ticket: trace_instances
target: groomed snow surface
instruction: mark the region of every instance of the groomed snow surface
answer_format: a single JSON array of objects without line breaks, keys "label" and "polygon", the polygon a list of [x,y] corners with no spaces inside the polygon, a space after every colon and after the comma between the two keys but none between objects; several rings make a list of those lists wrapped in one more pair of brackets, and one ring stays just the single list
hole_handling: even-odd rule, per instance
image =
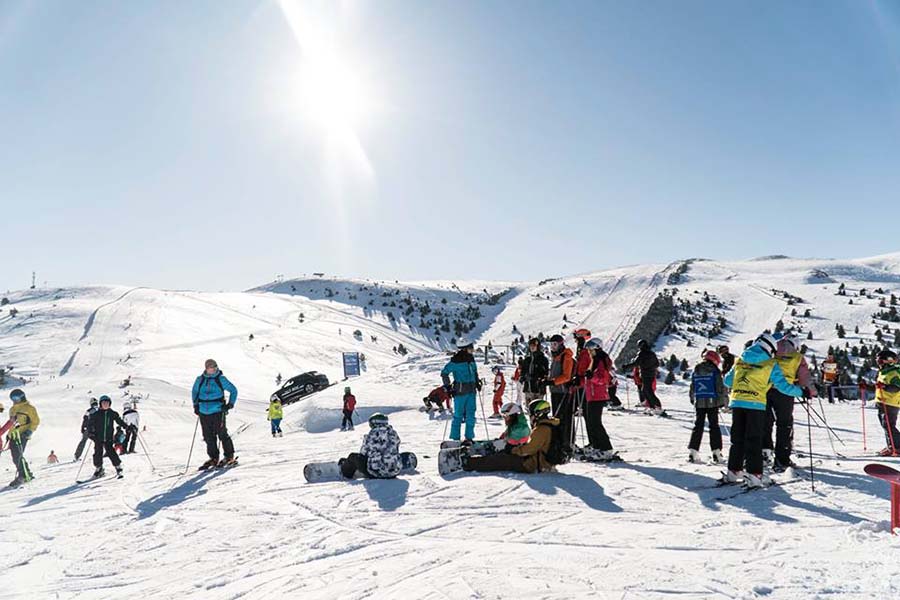
[{"label": "groomed snow surface", "polygon": [[[0,491],[0,567],[5,576],[0,598],[721,598],[898,598],[898,541],[889,531],[889,489],[861,472],[871,455],[884,444],[873,408],[866,409],[868,452],[863,452],[860,403],[822,405],[839,441],[814,422],[811,431],[816,482],[801,481],[747,494],[711,487],[721,467],[685,462],[693,414],[684,381],[658,389],[672,420],[625,413],[604,415],[607,430],[626,463],[607,465],[571,463],[555,474],[437,476],[435,458],[448,423],[418,411],[422,398],[437,382],[446,358],[432,340],[350,304],[273,292],[218,294],[96,287],[8,294],[19,315],[0,314],[0,364],[12,365],[43,421],[27,451],[37,479],[19,489]],[[704,289],[729,303],[727,340],[735,348],[790,309],[764,291],[783,288],[806,299],[816,315],[810,347],[820,356],[832,339],[835,318],[864,338],[874,303],[855,309],[833,294],[838,282],[900,287],[896,256],[860,261],[695,262],[678,294]],[[558,328],[565,310],[608,342],[665,283],[660,264],[516,287],[476,329],[482,340],[505,344],[513,323],[525,334]],[[142,434],[154,466],[141,454],[124,456],[126,478],[74,484],[80,464],[71,461],[88,397],[108,392],[120,412],[124,394],[116,384],[131,374],[130,394],[141,396]],[[396,480],[305,484],[302,465],[357,451],[368,414],[386,411],[407,449],[419,454],[419,473]],[[196,473],[205,451],[198,434],[190,469],[182,475],[195,425],[188,392],[206,357],[213,355],[241,392],[229,423],[241,464],[233,470]],[[285,409],[284,438],[272,440],[264,414],[277,372],[286,377],[315,368],[340,381],[340,351],[365,351],[368,371],[349,382],[360,403],[356,431],[339,432],[342,383]],[[807,452],[806,411],[796,407],[795,448]],[[676,338],[666,338],[656,350],[695,358]],[[500,423],[478,419],[478,436],[500,434]],[[832,271],[832,283],[807,278],[813,267]],[[6,452],[0,458],[5,482],[14,477]],[[622,382],[620,397],[635,404],[635,389]],[[412,350],[406,358],[390,351],[399,341]],[[439,293],[440,284],[418,284],[414,289]],[[52,448],[62,464],[43,465]],[[366,334],[360,342],[349,334],[358,327]],[[90,457],[80,476],[90,475]]]}]

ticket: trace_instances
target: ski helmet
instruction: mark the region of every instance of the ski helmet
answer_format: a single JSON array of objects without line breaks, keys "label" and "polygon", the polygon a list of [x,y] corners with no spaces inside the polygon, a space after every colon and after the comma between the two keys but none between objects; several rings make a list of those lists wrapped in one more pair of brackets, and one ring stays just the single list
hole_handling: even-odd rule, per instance
[{"label": "ski helmet", "polygon": [[717,347],[717,352],[721,354],[724,354],[729,352],[729,347],[726,345],[721,345]]},{"label": "ski helmet", "polygon": [[89,404],[91,408],[95,408],[98,407],[99,403],[97,399],[92,397]]},{"label": "ski helmet", "polygon": [[538,399],[533,401],[529,405],[529,412],[534,419],[544,418],[548,416],[552,409],[550,403],[543,399]]},{"label": "ski helmet", "polygon": [[348,386],[347,385],[344,389],[344,393],[346,394],[350,394],[351,392],[351,388]]},{"label": "ski helmet", "polygon": [[781,341],[792,346],[794,352],[799,352],[801,349],[801,344],[799,340],[796,336],[792,334],[788,334],[783,337]]},{"label": "ski helmet", "polygon": [[897,362],[898,358],[897,354],[891,350],[885,349],[879,352],[876,357],[876,361],[879,365],[886,364],[892,364]]},{"label": "ski helmet", "polygon": [[124,410],[128,410],[132,408],[132,406],[131,402],[127,401],[123,403],[123,408]]},{"label": "ski helmet", "polygon": [[540,347],[541,343],[539,339],[535,337],[532,338],[528,340],[528,344],[529,346],[534,345]]},{"label": "ski helmet", "polygon": [[111,398],[107,395],[101,395],[99,399],[99,404],[102,404],[101,405],[105,402],[111,406],[112,404]]},{"label": "ski helmet", "polygon": [[585,342],[591,339],[591,331],[585,328],[581,328],[577,329],[573,332],[573,337],[583,339]]},{"label": "ski helmet", "polygon": [[26,400],[26,395],[22,389],[16,388],[11,391],[9,395],[10,400],[14,403],[22,402]]},{"label": "ski helmet", "polygon": [[549,338],[551,343],[564,344],[564,338],[559,334],[555,334]]},{"label": "ski helmet", "polygon": [[756,338],[755,344],[768,354],[768,356],[773,357],[775,356],[777,349],[777,339],[770,333],[764,333]]},{"label": "ski helmet", "polygon": [[511,416],[518,415],[522,413],[521,406],[513,402],[508,402],[502,406],[500,410],[500,414],[505,417]]},{"label": "ski helmet", "polygon": [[640,350],[649,349],[650,347],[649,343],[645,340],[641,339],[637,341],[637,346]]},{"label": "ski helmet", "polygon": [[499,366],[495,366],[491,368],[491,372],[495,374],[496,374],[502,371],[501,367]]},{"label": "ski helmet", "polygon": [[598,350],[602,350],[602,342],[596,338],[592,338],[585,344],[585,348],[590,349]]},{"label": "ski helmet", "polygon": [[474,343],[464,339],[460,339],[457,343],[457,349],[462,350],[474,348]]},{"label": "ski helmet", "polygon": [[709,350],[704,353],[704,360],[714,363],[717,367],[721,365],[721,358],[718,353],[712,350]]},{"label": "ski helmet", "polygon": [[387,425],[389,421],[387,416],[382,413],[375,413],[369,417],[368,422],[371,428],[373,428]]}]

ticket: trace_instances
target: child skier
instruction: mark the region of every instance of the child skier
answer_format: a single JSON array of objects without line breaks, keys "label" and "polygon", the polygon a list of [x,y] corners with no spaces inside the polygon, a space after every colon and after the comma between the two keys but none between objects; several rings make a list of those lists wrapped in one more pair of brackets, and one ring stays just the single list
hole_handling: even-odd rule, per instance
[{"label": "child skier", "polygon": [[736,483],[742,479],[749,488],[768,486],[772,481],[763,473],[762,440],[765,423],[767,391],[773,386],[784,395],[795,397],[808,397],[808,393],[798,386],[789,384],[775,358],[777,341],[772,334],[764,333],[744,351],[724,380],[724,385],[730,388],[730,405],[732,410],[731,445],[727,471],[721,480],[725,483]]},{"label": "child skier", "polygon": [[83,417],[80,430],[82,436],[80,441],[77,446],[75,453],[75,461],[80,460],[83,451],[90,437],[89,426],[91,416],[98,410],[98,402],[96,398],[91,398],[89,408],[85,413]]},{"label": "child skier", "polygon": [[280,424],[283,418],[283,409],[281,400],[274,396],[270,400],[270,404],[267,413],[267,417],[270,422],[272,437],[281,437],[283,436]]},{"label": "child skier", "polygon": [[17,472],[16,476],[8,486],[17,487],[33,478],[30,468],[24,457],[24,452],[27,444],[40,422],[38,414],[34,406],[29,403],[25,394],[21,389],[15,389],[10,392],[9,397],[13,404],[9,411],[9,421],[5,427],[9,430],[8,441],[12,460]]},{"label": "child skier", "polygon": [[706,422],[709,422],[709,440],[712,453],[712,458],[715,463],[725,462],[722,452],[722,436],[718,421],[719,409],[727,404],[727,393],[719,366],[721,362],[721,356],[713,350],[709,350],[704,353],[702,361],[696,365],[693,371],[689,392],[690,402],[695,408],[695,421],[689,444],[689,462],[696,463],[703,462],[699,452]]},{"label": "child skier", "polygon": [[99,410],[91,416],[90,429],[94,446],[93,463],[95,467],[94,478],[104,477],[103,460],[104,454],[108,457],[114,466],[118,477],[122,478],[122,471],[121,460],[114,448],[114,426],[127,427],[117,412],[111,409],[111,400],[109,396],[104,395],[99,398]]},{"label": "child skier", "polygon": [[493,413],[490,418],[501,418],[500,410],[503,404],[503,395],[505,391],[506,385],[505,377],[500,366],[496,366],[491,369],[494,374],[493,391]]},{"label": "child skier", "polygon": [[609,383],[612,378],[613,363],[610,357],[602,348],[601,342],[596,339],[591,339],[585,345],[585,352],[589,354],[590,360],[589,367],[585,374],[584,384],[585,394],[585,419],[590,448],[585,449],[585,454],[588,458],[598,460],[612,460],[616,455],[602,421],[603,408],[609,399]]},{"label": "child skier", "polygon": [[139,430],[140,419],[136,404],[126,401],[123,405],[123,410],[122,419],[127,424],[125,441],[123,442],[124,453],[134,453]]},{"label": "child skier", "polygon": [[877,404],[879,421],[884,429],[887,446],[879,452],[878,456],[900,456],[900,433],[897,428],[897,419],[900,412],[900,369],[897,354],[890,350],[884,349],[877,354],[876,361],[879,369],[876,382],[875,400]]},{"label": "child skier", "polygon": [[338,461],[344,478],[352,479],[358,470],[366,478],[395,478],[402,468],[399,449],[400,439],[395,430],[391,427],[387,416],[381,413],[375,413],[368,420],[370,430],[364,437],[359,453],[352,453],[346,458]]},{"label": "child skier", "polygon": [[348,431],[354,429],[352,417],[356,404],[355,396],[351,392],[351,388],[345,386],[343,400],[343,417],[341,427],[341,431]]}]

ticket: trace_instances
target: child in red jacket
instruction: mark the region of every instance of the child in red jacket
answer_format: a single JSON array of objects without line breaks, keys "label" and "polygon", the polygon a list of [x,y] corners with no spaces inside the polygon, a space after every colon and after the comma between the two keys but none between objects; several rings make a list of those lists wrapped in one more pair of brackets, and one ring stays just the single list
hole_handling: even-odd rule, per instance
[{"label": "child in red jacket", "polygon": [[341,431],[348,431],[354,429],[352,418],[352,415],[355,409],[356,403],[355,397],[351,392],[351,387],[345,387],[343,399],[343,417],[341,427]]}]

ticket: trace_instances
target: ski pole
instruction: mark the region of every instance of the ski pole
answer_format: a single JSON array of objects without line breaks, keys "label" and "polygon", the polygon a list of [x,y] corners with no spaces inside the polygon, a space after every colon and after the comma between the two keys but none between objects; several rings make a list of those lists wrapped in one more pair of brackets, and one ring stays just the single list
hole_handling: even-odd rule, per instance
[{"label": "ski pole", "polygon": [[20,434],[16,432],[13,440],[18,448],[19,460],[19,466],[24,474],[25,474],[24,481],[28,482],[32,480],[33,476],[26,460],[25,461],[24,453],[21,442]]},{"label": "ski pole", "polygon": [[866,429],[865,407],[866,401],[866,393],[864,387],[860,386],[859,390],[861,406],[861,418],[862,424],[863,444],[863,448],[864,452],[867,452]]},{"label": "ski pole", "polygon": [[145,455],[151,467],[151,470],[155,472],[155,467],[152,462],[147,448],[139,432],[136,432],[137,439],[141,445]]},{"label": "ski pole", "polygon": [[192,454],[193,449],[195,442],[197,430],[199,426],[200,418],[198,415],[195,425],[194,433],[192,439],[192,440],[187,461],[185,468],[185,473],[187,472]]},{"label": "ski pole", "polygon": [[85,463],[87,456],[90,452],[91,447],[93,444],[93,440],[89,438],[87,448],[82,459],[81,464],[78,471],[76,475],[76,483],[79,479],[79,477]]},{"label": "ski pole", "polygon": [[481,407],[484,425],[486,433],[486,439],[490,439],[490,435],[488,429],[486,413],[484,406],[483,395],[484,397],[483,389],[478,390]]},{"label": "ski pole", "polygon": [[810,414],[809,399],[805,402],[808,417],[807,421],[808,429],[809,456],[810,460],[810,467],[811,487],[813,492],[815,492],[814,475],[814,464],[812,454],[811,427],[811,419]]}]

